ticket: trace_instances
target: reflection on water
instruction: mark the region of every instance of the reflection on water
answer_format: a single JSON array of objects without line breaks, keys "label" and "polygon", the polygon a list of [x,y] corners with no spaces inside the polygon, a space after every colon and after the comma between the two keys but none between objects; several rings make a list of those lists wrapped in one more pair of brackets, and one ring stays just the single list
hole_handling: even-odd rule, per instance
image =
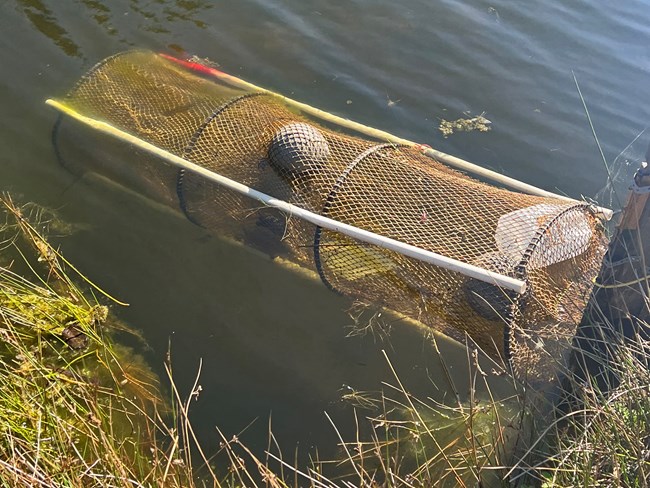
[{"label": "reflection on water", "polygon": [[97,24],[106,28],[107,34],[111,35],[115,35],[117,31],[110,23],[110,9],[105,5],[99,1],[95,0],[80,0],[83,5],[89,10],[93,12],[92,17],[97,23]]},{"label": "reflection on water", "polygon": [[165,15],[165,20],[169,22],[182,21],[192,22],[197,28],[205,28],[208,24],[199,18],[202,15],[213,6],[210,1],[204,0],[199,1],[183,0],[177,0],[175,3],[175,8],[168,6],[163,11]]},{"label": "reflection on water", "polygon": [[[83,8],[77,8],[75,14],[94,21],[96,25],[102,28],[108,36],[114,36],[118,34],[118,30],[113,23],[132,12],[143,18],[135,20],[143,30],[156,34],[173,34],[168,25],[179,22],[191,23],[195,28],[204,29],[209,25],[204,19],[207,12],[215,6],[212,2],[205,0],[177,0],[173,2],[163,1],[156,1],[130,0],[130,5],[128,9],[122,9],[119,2],[102,2],[98,0],[74,0],[74,4]],[[74,39],[64,26],[69,20],[69,14],[59,18],[56,13],[57,5],[45,0],[16,0],[18,4],[35,29],[47,37],[67,55],[81,58],[83,49]]]},{"label": "reflection on water", "polygon": [[202,20],[202,16],[205,17],[205,12],[213,8],[215,3],[205,0],[177,0],[174,2],[157,2],[153,4],[149,1],[144,2],[140,0],[131,0],[130,5],[132,11],[138,13],[146,19],[143,28],[148,31],[154,33],[172,33],[166,26],[170,23],[182,21],[191,23],[196,27],[200,29],[205,29],[208,25],[206,21]]},{"label": "reflection on water", "polygon": [[66,31],[57,21],[50,10],[44,4],[41,0],[17,0],[18,4],[22,7],[24,13],[36,30],[37,30],[50,39],[69,56],[79,57],[81,55],[79,46],[75,42],[71,40]]}]

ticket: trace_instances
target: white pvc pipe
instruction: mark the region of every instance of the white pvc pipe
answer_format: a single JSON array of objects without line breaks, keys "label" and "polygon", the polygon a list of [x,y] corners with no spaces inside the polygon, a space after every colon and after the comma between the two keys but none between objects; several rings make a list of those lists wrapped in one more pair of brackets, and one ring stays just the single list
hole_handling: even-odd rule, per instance
[{"label": "white pvc pipe", "polygon": [[48,99],[45,103],[94,129],[132,144],[155,155],[176,166],[196,173],[211,181],[261,202],[268,206],[276,208],[290,215],[299,217],[316,225],[395,252],[498,286],[522,294],[526,288],[526,282],[478,267],[411,245],[347,224],[325,217],[263,193],[211,171],[134,136],[111,125],[82,115],[59,101]]}]

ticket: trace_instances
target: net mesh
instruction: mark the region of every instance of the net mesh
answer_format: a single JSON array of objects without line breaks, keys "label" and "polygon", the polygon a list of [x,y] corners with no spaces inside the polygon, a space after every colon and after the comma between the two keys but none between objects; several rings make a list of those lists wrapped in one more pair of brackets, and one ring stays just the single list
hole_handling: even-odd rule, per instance
[{"label": "net mesh", "polygon": [[468,336],[489,355],[510,357],[518,375],[543,380],[551,375],[573,335],[605,249],[600,221],[586,204],[520,194],[480,182],[423,155],[415,148],[364,139],[320,123],[272,94],[248,91],[227,80],[197,72],[155,53],[137,51],[112,56],[89,71],[66,97],[65,103],[83,115],[103,121],[214,172],[315,213],[455,259],[527,282],[527,292],[522,295],[314,225],[271,208],[186,170],[174,170],[148,156],[120,157],[121,170],[110,176],[119,179],[119,172],[141,173],[147,185],[165,189],[163,200],[178,206],[192,222],[317,271],[327,286],[345,295],[392,308],[463,342]]}]

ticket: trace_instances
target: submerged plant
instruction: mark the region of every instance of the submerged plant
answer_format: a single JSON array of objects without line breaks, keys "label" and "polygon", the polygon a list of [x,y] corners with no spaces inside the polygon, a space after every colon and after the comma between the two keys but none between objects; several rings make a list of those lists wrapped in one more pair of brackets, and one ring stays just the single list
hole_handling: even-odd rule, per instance
[{"label": "submerged plant", "polygon": [[442,404],[431,399],[418,399],[407,391],[396,375],[397,384],[382,395],[380,414],[368,417],[372,427],[371,440],[348,442],[344,450],[347,455],[338,463],[353,465],[358,478],[350,486],[373,486],[377,483],[386,486],[410,486],[471,487],[481,483],[485,486],[494,486],[502,473],[507,459],[511,454],[520,434],[520,411],[515,397],[501,401],[472,399],[468,402],[459,402],[455,405]]},{"label": "submerged plant", "polygon": [[229,439],[222,437],[222,447],[228,454],[243,485],[333,487],[411,487],[475,487],[510,486],[505,475],[518,459],[516,455],[530,445],[522,427],[531,420],[521,413],[532,411],[521,406],[521,397],[516,395],[506,399],[496,400],[487,387],[487,395],[476,396],[474,391],[487,382],[474,354],[468,357],[472,365],[472,390],[469,401],[462,401],[452,381],[449,386],[454,393],[452,403],[440,403],[430,398],[420,399],[409,392],[384,352],[387,362],[393,374],[394,385],[384,383],[384,392],[378,393],[357,391],[346,385],[341,391],[342,400],[352,406],[357,429],[356,438],[349,440],[338,428],[329,415],[325,414],[339,440],[340,455],[337,459],[327,460],[316,457],[309,466],[301,467],[285,459],[271,432],[266,458],[262,459],[252,452],[236,437]]}]

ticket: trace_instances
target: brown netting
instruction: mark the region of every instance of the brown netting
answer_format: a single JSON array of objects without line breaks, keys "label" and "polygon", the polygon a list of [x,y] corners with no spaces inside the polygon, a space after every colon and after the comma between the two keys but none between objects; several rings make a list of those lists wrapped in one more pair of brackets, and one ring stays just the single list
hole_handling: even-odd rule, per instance
[{"label": "brown netting", "polygon": [[103,121],[221,175],[321,215],[476,266],[527,281],[527,292],[521,296],[487,283],[310,224],[210,182],[188,170],[173,171],[161,161],[137,157],[120,164],[141,169],[149,185],[153,179],[167,189],[166,202],[176,193],[176,204],[195,223],[316,271],[330,288],[349,296],[389,307],[463,341],[466,334],[492,356],[512,356],[515,372],[531,379],[548,379],[573,335],[604,252],[603,231],[589,205],[521,194],[481,183],[422,154],[415,148],[362,139],[327,127],[292,108],[272,94],[246,91],[222,80],[192,71],[158,54],[137,51],[114,56],[94,67],[67,96],[65,103],[83,115]]}]

